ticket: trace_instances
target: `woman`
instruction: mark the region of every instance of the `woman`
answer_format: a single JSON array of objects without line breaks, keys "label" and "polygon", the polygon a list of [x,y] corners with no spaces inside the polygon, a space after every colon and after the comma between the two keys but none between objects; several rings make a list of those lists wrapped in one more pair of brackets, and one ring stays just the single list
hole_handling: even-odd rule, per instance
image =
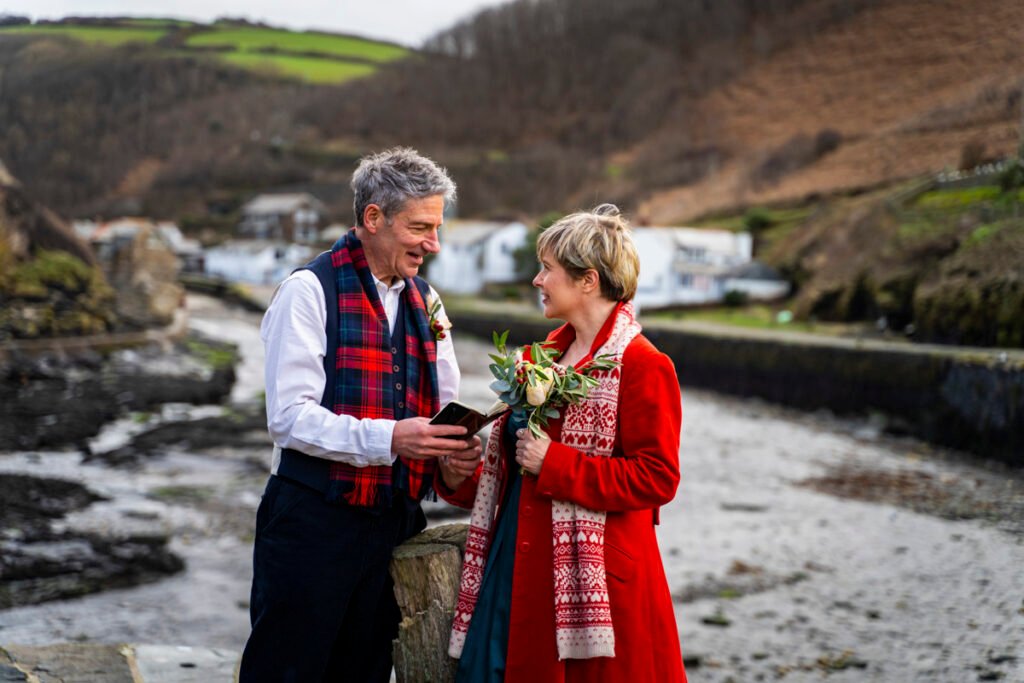
[{"label": "woman", "polygon": [[681,419],[679,384],[671,361],[640,334],[630,301],[636,291],[639,263],[626,221],[608,204],[561,219],[540,236],[537,249],[542,269],[532,283],[541,291],[545,317],[567,321],[547,337],[561,353],[558,363],[580,367],[597,355],[612,354],[622,365],[600,375],[600,383],[581,404],[562,409],[560,417],[549,422],[546,438],[539,439],[505,417],[495,424],[481,468],[445,498],[465,507],[476,495],[449,654],[459,658],[458,683],[639,682],[685,683],[674,611],[654,530],[660,507],[673,499],[679,480],[678,454]]}]

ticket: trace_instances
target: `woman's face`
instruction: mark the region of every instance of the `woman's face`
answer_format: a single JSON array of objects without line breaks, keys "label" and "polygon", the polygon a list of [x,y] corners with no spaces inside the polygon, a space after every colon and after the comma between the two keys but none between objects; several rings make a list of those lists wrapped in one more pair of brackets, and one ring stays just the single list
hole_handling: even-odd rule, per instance
[{"label": "woman's face", "polygon": [[542,254],[540,260],[540,271],[531,283],[540,290],[544,316],[548,318],[555,318],[565,320],[576,310],[583,305],[583,295],[580,281],[574,280],[560,264],[550,254]]}]

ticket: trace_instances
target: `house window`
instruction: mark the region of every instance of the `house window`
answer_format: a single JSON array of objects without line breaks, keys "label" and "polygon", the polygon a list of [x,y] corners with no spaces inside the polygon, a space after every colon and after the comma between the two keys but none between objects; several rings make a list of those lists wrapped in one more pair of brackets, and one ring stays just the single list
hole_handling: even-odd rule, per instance
[{"label": "house window", "polygon": [[688,262],[697,263],[704,263],[708,262],[707,248],[703,247],[683,246],[678,249],[678,254],[681,259]]},{"label": "house window", "polygon": [[694,276],[689,273],[680,273],[679,276],[679,286],[688,289],[693,287],[694,281]]}]

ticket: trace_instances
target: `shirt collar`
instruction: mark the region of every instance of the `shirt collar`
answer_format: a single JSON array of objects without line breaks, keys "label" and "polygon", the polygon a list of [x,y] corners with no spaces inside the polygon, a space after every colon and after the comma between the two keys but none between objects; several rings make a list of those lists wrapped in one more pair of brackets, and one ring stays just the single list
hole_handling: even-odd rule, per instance
[{"label": "shirt collar", "polygon": [[397,294],[402,292],[406,285],[405,280],[401,278],[397,278],[395,283],[389,286],[373,274],[373,280],[376,288],[380,292],[390,291]]}]

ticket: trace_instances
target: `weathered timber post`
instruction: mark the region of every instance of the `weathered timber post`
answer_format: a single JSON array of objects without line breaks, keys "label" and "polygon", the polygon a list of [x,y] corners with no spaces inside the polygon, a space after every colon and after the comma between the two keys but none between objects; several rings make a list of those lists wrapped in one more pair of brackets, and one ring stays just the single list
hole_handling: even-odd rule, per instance
[{"label": "weathered timber post", "polygon": [[428,529],[395,549],[389,570],[395,583],[395,596],[403,616],[397,639],[393,641],[393,655],[397,683],[449,683],[453,681],[457,662],[447,655],[450,630],[457,598],[468,524],[450,524]]}]

